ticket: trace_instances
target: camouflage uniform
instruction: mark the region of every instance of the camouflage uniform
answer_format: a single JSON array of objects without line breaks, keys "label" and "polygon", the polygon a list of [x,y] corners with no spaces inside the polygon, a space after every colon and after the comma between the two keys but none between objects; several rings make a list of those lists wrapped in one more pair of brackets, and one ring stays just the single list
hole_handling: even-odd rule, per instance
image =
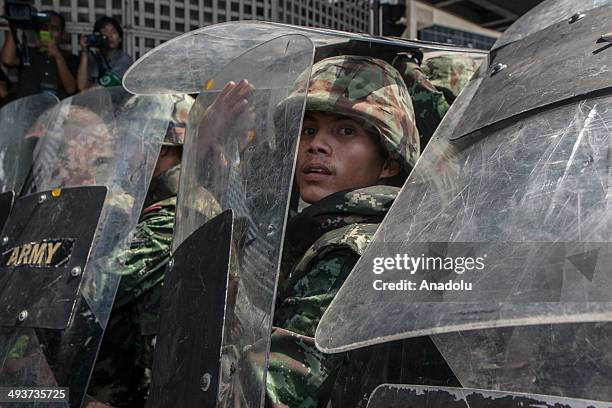
[{"label": "camouflage uniform", "polygon": [[449,108],[450,105],[445,98],[444,94],[435,87],[421,68],[420,63],[411,53],[401,53],[393,60],[393,65],[401,74],[405,82],[411,97],[414,108],[416,123],[421,139],[420,141],[422,149],[426,146]]},{"label": "camouflage uniform", "polygon": [[426,146],[449,108],[461,91],[466,85],[478,67],[479,62],[472,58],[464,55],[443,55],[430,58],[422,65],[415,53],[401,53],[393,60],[393,65],[401,74],[408,88],[414,107],[417,127],[421,136],[421,149]]},{"label": "camouflage uniform", "polygon": [[443,55],[427,59],[424,64],[423,71],[433,85],[443,93],[449,105],[453,103],[456,98],[467,84],[478,67],[479,62],[471,57],[463,55]]},{"label": "camouflage uniform", "polygon": [[[150,385],[153,353],[159,325],[159,314],[164,274],[170,255],[173,234],[180,169],[180,164],[169,169],[152,179],[141,215],[123,268],[120,272],[122,277],[115,299],[110,317],[92,375],[87,393],[95,399],[117,407],[135,407],[144,406]],[[184,140],[184,125],[193,99],[182,98],[175,102],[175,109],[163,145],[180,146]]]},{"label": "camouflage uniform", "polygon": [[[306,408],[324,406],[329,401],[337,374],[345,358],[345,354],[327,355],[316,350],[314,336],[318,322],[371,239],[399,191],[397,187],[377,185],[366,188],[337,192],[311,205],[288,222],[271,341],[266,396],[266,407],[295,407]],[[343,56],[326,59],[313,66],[306,104],[306,109],[336,113],[358,119],[377,133],[391,156],[397,159],[408,172],[419,157],[419,136],[415,126],[411,101],[401,76],[394,68],[382,61],[364,57]]]}]

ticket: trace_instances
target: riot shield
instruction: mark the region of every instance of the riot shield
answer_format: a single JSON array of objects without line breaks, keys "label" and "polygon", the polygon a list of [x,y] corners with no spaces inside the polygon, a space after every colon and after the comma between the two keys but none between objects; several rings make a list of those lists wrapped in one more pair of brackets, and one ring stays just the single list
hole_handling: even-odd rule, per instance
[{"label": "riot shield", "polygon": [[22,185],[26,178],[32,163],[32,155],[35,142],[31,136],[36,133],[37,122],[43,113],[59,102],[57,97],[44,93],[19,99],[8,104],[0,110],[0,193],[0,231],[1,231],[12,207],[15,193],[19,193]]},{"label": "riot shield", "polygon": [[530,394],[462,388],[404,385],[384,384],[373,391],[368,402],[367,408],[511,408],[604,408],[609,407],[609,403],[597,401],[564,398],[545,395]]},{"label": "riot shield", "polygon": [[58,103],[58,99],[52,95],[44,93],[18,99],[6,105],[0,109],[0,192],[13,191],[19,193],[22,185],[26,178],[32,162],[32,155],[35,142],[34,134],[36,134],[38,121],[43,113]]},{"label": "riot shield", "polygon": [[[230,63],[215,76],[202,82],[203,89],[190,113],[183,159],[174,238],[175,253],[164,286],[160,333],[157,339],[150,402],[153,406],[233,406],[256,407],[262,402],[267,363],[267,351],[271,329],[275,290],[294,167],[296,147],[304,106],[306,89],[313,57],[313,45],[305,36],[287,35],[266,42],[250,50]],[[225,210],[231,211],[211,220],[216,215]],[[305,79],[295,84],[300,73]]]},{"label": "riot shield", "polygon": [[[589,10],[590,0],[577,3],[587,15],[572,25],[566,20],[500,48],[480,70],[448,112],[368,248],[323,317],[316,334],[317,346],[327,352],[338,352],[397,339],[436,334],[434,340],[460,382],[466,386],[606,400],[612,400],[609,384],[612,378],[609,322],[612,318],[612,278],[607,267],[612,262],[609,179],[612,106],[609,71],[612,49],[598,42],[595,33],[604,32],[612,9],[605,7]],[[575,46],[558,58],[581,61],[570,81],[554,69],[532,76],[541,65],[566,63],[549,56],[548,50]]]},{"label": "riot shield", "polygon": [[46,114],[36,135],[37,140],[31,174],[23,189],[26,195],[17,199],[14,210],[8,220],[2,242],[0,316],[0,385],[10,387],[69,387],[69,395],[60,402],[65,406],[80,407],[121,275],[122,262],[127,251],[131,232],[135,228],[172,109],[170,97],[136,97],[119,88],[98,88],[81,93],[63,101]]},{"label": "riot shield", "polygon": [[504,35],[499,38],[493,46],[493,50],[522,39],[545,28],[557,23],[573,24],[577,22],[585,16],[587,11],[590,11],[598,7],[612,4],[611,0],[588,0],[584,1],[568,0],[547,0],[539,4],[527,13],[522,16],[504,32]]},{"label": "riot shield", "polygon": [[[273,39],[287,35],[302,35],[308,37],[316,47],[317,59],[343,54],[370,55],[391,61],[397,52],[413,49],[419,49],[423,51],[440,51],[459,52],[472,55],[485,56],[488,52],[449,45],[397,38],[373,37],[369,35],[259,21],[235,21],[204,27],[175,38],[150,51],[129,68],[123,79],[123,85],[128,91],[138,94],[181,93],[199,93],[208,80],[221,73],[229,63],[251,49]],[[169,65],[179,68],[167,71]]]}]

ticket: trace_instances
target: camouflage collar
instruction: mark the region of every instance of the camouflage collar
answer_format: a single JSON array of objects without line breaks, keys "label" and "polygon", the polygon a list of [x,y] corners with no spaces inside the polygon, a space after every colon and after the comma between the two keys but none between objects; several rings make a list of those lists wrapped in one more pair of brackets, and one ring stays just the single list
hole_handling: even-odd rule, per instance
[{"label": "camouflage collar", "polygon": [[179,184],[179,178],[181,169],[180,165],[176,165],[151,180],[143,208],[146,208],[156,203],[177,195]]},{"label": "camouflage collar", "polygon": [[341,191],[333,194],[308,207],[288,221],[286,233],[286,250],[300,257],[320,236],[327,232],[348,225],[358,223],[380,223],[384,217],[399,192],[399,188],[390,186],[378,185],[360,189]]}]

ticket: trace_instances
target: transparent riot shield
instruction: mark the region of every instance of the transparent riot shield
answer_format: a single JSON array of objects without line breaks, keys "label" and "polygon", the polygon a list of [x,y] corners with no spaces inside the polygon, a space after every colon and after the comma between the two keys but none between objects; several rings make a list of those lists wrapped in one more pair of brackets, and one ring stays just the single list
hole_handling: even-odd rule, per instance
[{"label": "transparent riot shield", "polygon": [[58,99],[52,95],[44,93],[15,100],[0,109],[0,164],[0,191],[19,191],[26,178],[32,162],[32,155],[35,142],[35,136],[38,121],[43,113],[58,103]]},{"label": "transparent riot shield", "polygon": [[1,324],[0,347],[0,385],[7,387],[69,387],[69,393],[61,401],[64,406],[80,407],[121,275],[122,261],[127,251],[131,232],[135,228],[172,109],[170,97],[136,97],[119,88],[100,88],[86,91],[63,101],[44,115],[44,119],[37,124],[36,143],[31,174],[23,189],[25,195],[18,198],[6,225],[2,245],[0,296]]},{"label": "transparent riot shield", "polygon": [[527,13],[522,16],[513,24],[509,27],[493,46],[494,50],[515,41],[520,40],[551,25],[559,23],[574,24],[584,17],[587,13],[598,7],[612,4],[611,0],[546,0],[539,4]]},{"label": "transparent riot shield", "polygon": [[[612,10],[607,6],[585,12],[586,16],[572,24],[565,20],[501,48],[468,84],[441,124],[373,240],[322,319],[316,334],[317,346],[327,352],[337,352],[398,339],[431,335],[458,379],[464,386],[612,401],[612,375],[609,327],[612,316],[612,275],[608,272],[612,256],[610,244],[610,162],[612,103],[608,70],[612,55],[608,46],[597,42],[597,33],[605,31]],[[570,80],[554,68],[529,77],[543,66],[563,65],[566,58],[581,62]],[[548,51],[568,48],[557,63]],[[575,3],[588,7],[589,1]]]},{"label": "transparent riot shield", "polygon": [[203,89],[190,112],[177,208],[172,265],[165,278],[160,331],[156,344],[150,404],[160,406],[258,407],[263,398],[275,292],[299,133],[313,53],[313,43],[302,35],[286,35],[264,43],[248,51],[230,63],[215,76],[202,83]]},{"label": "transparent riot shield", "polygon": [[[373,37],[369,35],[310,27],[297,26],[261,21],[232,21],[201,28],[177,37],[151,50],[130,67],[123,79],[123,86],[131,92],[138,94],[177,93],[199,93],[206,82],[220,73],[232,61],[251,49],[271,40],[286,35],[303,35],[312,41],[316,48],[317,59],[343,54],[370,55],[391,61],[395,53],[410,50],[459,52],[472,55],[487,55],[486,51],[458,47],[449,45],[397,38]],[[178,67],[173,70],[167,70],[168,66]]]},{"label": "transparent riot shield", "polygon": [[605,408],[610,407],[609,403],[597,401],[564,398],[545,395],[516,393],[465,388],[439,387],[406,385],[383,384],[373,391],[368,402],[367,408],[507,408]]}]

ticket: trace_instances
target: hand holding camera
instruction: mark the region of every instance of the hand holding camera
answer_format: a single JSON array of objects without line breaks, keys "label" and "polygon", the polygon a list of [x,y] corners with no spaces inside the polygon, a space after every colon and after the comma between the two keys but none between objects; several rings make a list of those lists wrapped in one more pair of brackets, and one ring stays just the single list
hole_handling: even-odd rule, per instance
[{"label": "hand holding camera", "polygon": [[40,49],[51,57],[56,58],[60,55],[60,50],[58,45],[53,37],[49,31],[42,30],[39,33]]},{"label": "hand holding camera", "polygon": [[100,33],[96,32],[91,34],[85,34],[81,35],[79,43],[80,43],[81,49],[86,53],[90,48],[99,50],[103,50],[109,48],[109,42],[107,37]]}]

